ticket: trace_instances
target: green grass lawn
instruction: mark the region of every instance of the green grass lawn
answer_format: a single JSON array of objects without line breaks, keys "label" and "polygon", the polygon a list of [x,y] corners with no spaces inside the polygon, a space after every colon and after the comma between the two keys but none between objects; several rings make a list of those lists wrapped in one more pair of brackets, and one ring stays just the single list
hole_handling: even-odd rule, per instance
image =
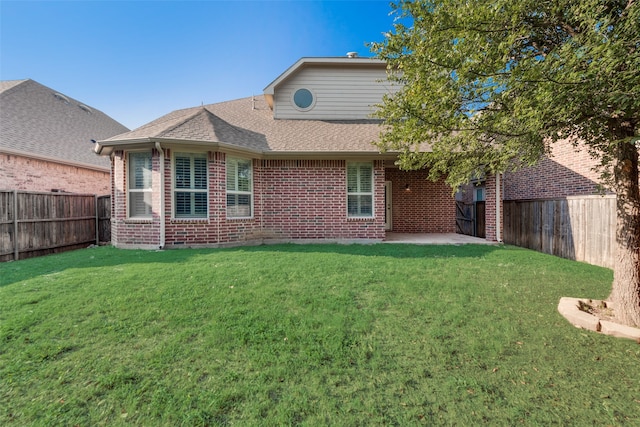
[{"label": "green grass lawn", "polygon": [[213,250],[127,251],[104,247],[0,264],[0,425],[84,426],[113,425],[173,426],[222,425],[398,425],[640,425],[640,347],[637,343],[576,329],[557,313],[556,306],[561,296],[603,298],[608,295],[613,274],[609,270],[512,247],[489,246],[335,245],[281,245]]}]

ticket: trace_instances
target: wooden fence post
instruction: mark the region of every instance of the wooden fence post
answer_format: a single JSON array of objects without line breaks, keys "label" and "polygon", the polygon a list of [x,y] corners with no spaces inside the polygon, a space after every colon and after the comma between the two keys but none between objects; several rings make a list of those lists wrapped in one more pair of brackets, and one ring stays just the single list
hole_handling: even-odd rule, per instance
[{"label": "wooden fence post", "polygon": [[14,260],[17,261],[19,257],[18,234],[18,203],[17,199],[18,195],[18,191],[14,189],[13,194],[13,211],[14,242]]},{"label": "wooden fence post", "polygon": [[99,239],[99,217],[98,202],[98,198],[97,194],[94,194],[94,199],[95,219],[95,234],[96,240],[95,245],[98,246],[100,242]]}]

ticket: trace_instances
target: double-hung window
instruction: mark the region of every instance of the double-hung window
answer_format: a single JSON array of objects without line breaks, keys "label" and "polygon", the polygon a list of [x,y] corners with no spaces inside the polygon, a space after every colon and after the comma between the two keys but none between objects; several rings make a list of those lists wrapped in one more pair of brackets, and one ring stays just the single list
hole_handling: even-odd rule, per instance
[{"label": "double-hung window", "polygon": [[252,182],[252,167],[251,160],[232,158],[227,158],[226,165],[226,195],[227,217],[232,218],[252,217],[252,200],[253,196],[252,191],[253,187]]},{"label": "double-hung window", "polygon": [[128,214],[129,218],[152,218],[152,156],[151,152],[133,152],[128,154]]},{"label": "double-hung window", "polygon": [[174,157],[174,216],[177,218],[206,218],[208,213],[207,154],[176,153]]},{"label": "double-hung window", "polygon": [[347,209],[348,217],[373,217],[373,165],[370,163],[347,163]]}]

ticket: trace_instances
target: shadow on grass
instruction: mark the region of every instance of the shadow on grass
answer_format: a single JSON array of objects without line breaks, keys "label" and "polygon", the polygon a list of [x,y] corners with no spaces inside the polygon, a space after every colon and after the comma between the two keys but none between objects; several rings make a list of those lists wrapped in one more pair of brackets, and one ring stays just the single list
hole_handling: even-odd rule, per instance
[{"label": "shadow on grass", "polygon": [[251,246],[242,246],[226,248],[152,250],[133,250],[119,249],[109,246],[83,249],[0,264],[0,287],[45,274],[54,274],[69,269],[112,267],[127,264],[181,264],[193,258],[214,254],[234,253],[261,254],[268,256],[289,253],[341,254],[355,256],[389,257],[406,259],[433,258],[480,258],[504,247],[493,245],[424,245],[402,244],[291,244],[282,244]]},{"label": "shadow on grass", "polygon": [[478,245],[474,244],[454,245],[428,245],[406,244],[347,244],[291,244],[266,245],[246,247],[238,247],[232,249],[250,252],[302,253],[324,253],[366,256],[375,256],[399,258],[420,258],[475,257],[482,257],[503,247],[498,245]]}]

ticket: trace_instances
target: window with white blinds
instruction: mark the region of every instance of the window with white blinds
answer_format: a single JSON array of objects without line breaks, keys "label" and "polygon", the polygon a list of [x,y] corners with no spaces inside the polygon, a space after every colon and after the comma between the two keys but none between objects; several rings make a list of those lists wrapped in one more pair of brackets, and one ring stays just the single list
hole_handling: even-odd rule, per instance
[{"label": "window with white blinds", "polygon": [[347,163],[347,209],[348,217],[373,217],[373,167],[371,163]]},{"label": "window with white blinds", "polygon": [[129,218],[151,218],[152,214],[152,156],[151,152],[134,152],[128,154],[128,214]]},{"label": "window with white blinds", "polygon": [[208,195],[207,162],[206,154],[176,153],[174,156],[174,218],[206,218],[208,214]]},{"label": "window with white blinds", "polygon": [[252,217],[252,212],[253,187],[252,182],[252,167],[251,160],[232,158],[227,158],[226,165],[226,177],[227,217],[232,218]]}]

